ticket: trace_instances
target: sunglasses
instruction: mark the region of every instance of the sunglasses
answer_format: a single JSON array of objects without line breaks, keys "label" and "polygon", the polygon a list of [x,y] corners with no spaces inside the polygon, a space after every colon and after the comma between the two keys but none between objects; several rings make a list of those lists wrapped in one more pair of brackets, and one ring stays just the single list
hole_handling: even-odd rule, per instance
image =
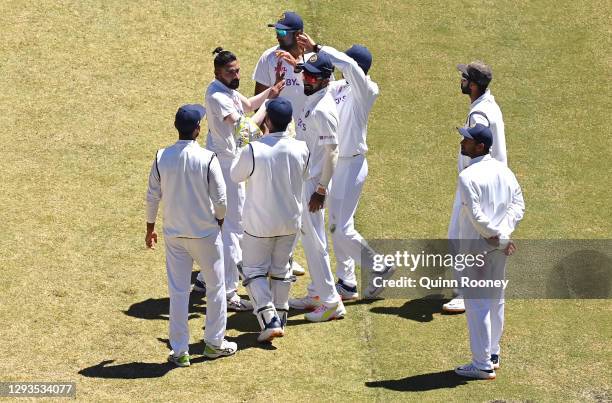
[{"label": "sunglasses", "polygon": [[303,82],[306,83],[311,84],[315,84],[318,82],[319,78],[319,77],[308,72],[304,70],[302,71],[303,77]]},{"label": "sunglasses", "polygon": [[280,29],[276,28],[275,30],[278,37],[284,37],[290,32],[294,32],[292,31],[287,30],[283,29]]}]

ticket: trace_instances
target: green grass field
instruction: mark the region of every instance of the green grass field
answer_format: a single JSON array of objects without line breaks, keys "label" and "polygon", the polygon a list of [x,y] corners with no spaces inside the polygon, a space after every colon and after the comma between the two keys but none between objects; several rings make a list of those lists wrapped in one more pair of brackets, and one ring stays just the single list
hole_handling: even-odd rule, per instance
[{"label": "green grass field", "polygon": [[[204,303],[194,298],[191,326],[195,366],[179,370],[165,364],[168,306],[163,247],[151,252],[144,247],[144,197],[148,172],[156,150],[175,141],[174,114],[179,104],[203,101],[203,90],[213,77],[211,50],[220,45],[235,52],[242,62],[241,92],[251,95],[254,85],[250,77],[261,51],[275,44],[273,32],[265,27],[285,10],[297,10],[305,18],[305,30],[318,41],[343,49],[356,42],[366,44],[375,54],[371,76],[382,88],[369,123],[370,173],[356,219],[359,230],[368,238],[441,238],[446,234],[456,179],[457,126],[463,122],[470,101],[460,93],[456,64],[480,58],[494,66],[492,90],[504,113],[509,161],[523,188],[527,211],[516,238],[612,238],[611,138],[611,6],[609,1],[381,1],[235,2],[207,1],[3,1],[0,5],[0,86],[1,170],[0,191],[0,336],[4,353],[0,370],[0,381],[76,381],[79,401],[145,400],[150,401],[285,401],[612,401],[612,305],[609,300],[512,300],[507,302],[503,365],[495,382],[463,382],[448,371],[470,359],[465,317],[440,315],[439,303],[421,300],[387,300],[349,305],[346,320],[310,325],[299,315],[291,317],[287,336],[265,349],[255,342],[258,326],[252,314],[232,314],[228,320],[228,337],[240,345],[235,357],[209,362],[200,357]],[[291,293],[303,294],[308,279],[302,277]]]}]

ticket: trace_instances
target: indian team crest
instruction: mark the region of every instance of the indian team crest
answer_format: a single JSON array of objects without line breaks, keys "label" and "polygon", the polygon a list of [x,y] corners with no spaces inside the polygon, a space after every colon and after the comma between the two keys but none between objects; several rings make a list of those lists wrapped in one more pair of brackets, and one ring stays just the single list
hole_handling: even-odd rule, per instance
[{"label": "indian team crest", "polygon": [[317,54],[313,54],[308,60],[309,63],[315,63],[318,59],[318,58]]}]

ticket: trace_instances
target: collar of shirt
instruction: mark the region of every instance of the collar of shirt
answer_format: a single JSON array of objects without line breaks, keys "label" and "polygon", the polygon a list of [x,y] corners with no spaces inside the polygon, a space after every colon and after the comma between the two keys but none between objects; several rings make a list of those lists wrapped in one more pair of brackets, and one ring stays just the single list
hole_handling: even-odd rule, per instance
[{"label": "collar of shirt", "polygon": [[176,144],[186,144],[184,145],[195,144],[196,142],[196,140],[178,140]]},{"label": "collar of shirt", "polygon": [[282,137],[287,137],[287,135],[286,131],[282,131],[284,132],[278,132],[268,133],[267,136],[277,137],[281,138]]},{"label": "collar of shirt", "polygon": [[220,88],[222,90],[230,94],[235,91],[225,85],[224,83],[217,79],[216,79],[212,82],[214,82],[216,86]]},{"label": "collar of shirt", "polygon": [[473,102],[471,103],[470,107],[472,108],[476,106],[479,103],[490,97],[490,90],[488,89],[486,89],[485,93],[478,98]]},{"label": "collar of shirt", "polygon": [[474,158],[470,160],[470,166],[480,162],[487,161],[491,159],[492,158],[490,154],[488,154]]},{"label": "collar of shirt", "polygon": [[309,109],[320,101],[326,93],[330,87],[326,87],[321,89],[315,93],[307,97],[307,99],[304,106],[304,109]]}]

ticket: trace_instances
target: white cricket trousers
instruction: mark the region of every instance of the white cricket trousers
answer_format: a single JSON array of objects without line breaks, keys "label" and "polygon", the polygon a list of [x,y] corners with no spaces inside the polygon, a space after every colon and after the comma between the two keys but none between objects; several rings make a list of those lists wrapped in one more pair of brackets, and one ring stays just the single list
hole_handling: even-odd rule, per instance
[{"label": "white cricket trousers", "polygon": [[352,157],[339,157],[333,177],[329,197],[329,220],[330,228],[336,260],[336,276],[349,286],[356,286],[355,263],[368,270],[373,268],[375,253],[356,229],[354,223],[354,216],[356,212],[360,196],[368,173],[368,164],[364,155],[359,155]]},{"label": "white cricket trousers", "polygon": [[207,302],[204,341],[215,346],[220,346],[224,338],[227,318],[223,260],[221,236],[218,232],[206,238],[187,238],[169,237],[165,238],[166,264],[170,302],[169,317],[169,338],[171,347],[176,354],[188,352],[189,344],[188,310],[191,287],[191,275],[194,259],[200,267],[206,283],[206,298]]},{"label": "white cricket trousers", "polygon": [[234,295],[237,291],[239,280],[237,265],[242,259],[242,253],[240,243],[242,239],[243,233],[242,213],[245,199],[245,186],[244,182],[238,184],[233,181],[230,176],[230,170],[232,159],[226,158],[219,159],[226,186],[227,207],[225,219],[222,228],[223,249],[225,269],[225,287],[228,298]]},{"label": "white cricket trousers", "polygon": [[[288,310],[288,298],[289,294],[291,270],[288,263],[296,241],[296,234],[274,237],[255,237],[245,233],[242,240],[243,262],[243,273],[246,280],[250,280],[248,289],[256,311],[264,307],[273,305],[277,309]],[[272,278],[285,280],[269,280],[268,275]],[[278,285],[279,281],[287,284]]]},{"label": "white cricket trousers", "polygon": [[[503,289],[495,291],[495,298],[488,298],[484,299],[480,298],[475,299],[470,297],[468,292],[464,293],[465,303],[473,365],[480,369],[487,370],[493,369],[493,365],[490,359],[491,354],[500,355],[500,340],[503,332],[504,318],[504,309],[505,303]],[[504,279],[505,269],[507,258],[501,250],[496,250],[487,254],[485,261],[485,267],[481,270],[489,270],[492,272],[486,275],[487,278],[494,279]]]},{"label": "white cricket trousers", "polygon": [[310,212],[308,207],[311,196],[318,184],[317,180],[312,178],[304,182],[302,198],[303,203],[302,220],[302,243],[304,250],[311,279],[311,282],[308,287],[308,294],[312,296],[319,296],[321,302],[327,305],[335,305],[340,299],[335,287],[335,283],[330,264],[325,226],[325,210],[321,209],[313,213]]}]

